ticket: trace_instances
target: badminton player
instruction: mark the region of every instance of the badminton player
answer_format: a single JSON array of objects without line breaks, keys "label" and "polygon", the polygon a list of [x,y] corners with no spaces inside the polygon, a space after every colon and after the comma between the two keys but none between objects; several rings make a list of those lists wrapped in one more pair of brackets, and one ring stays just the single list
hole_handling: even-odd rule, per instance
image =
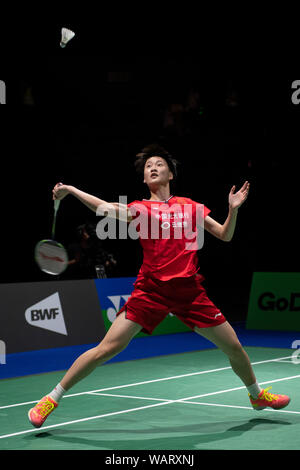
[{"label": "badminton player", "polygon": [[[98,208],[111,214],[111,208],[115,209],[115,217],[131,222],[139,219],[140,239],[143,250],[143,261],[131,296],[120,311],[103,340],[95,347],[80,355],[53,390],[41,399],[28,413],[29,419],[35,427],[40,428],[48,416],[58,405],[65,392],[87,376],[99,365],[109,360],[125,349],[133,337],[141,331],[151,334],[157,325],[171,312],[192,329],[215,344],[228,358],[232,368],[247,389],[250,401],[255,411],[268,407],[280,409],[288,405],[291,400],[288,396],[270,393],[269,389],[262,389],[258,383],[248,356],[239,341],[235,332],[222,313],[207,296],[203,283],[204,277],[199,273],[197,251],[199,244],[191,244],[187,233],[175,237],[175,227],[191,224],[192,233],[197,233],[201,226],[197,217],[202,219],[204,230],[222,241],[229,242],[234,235],[238,211],[247,199],[250,185],[247,180],[237,192],[234,185],[230,191],[228,199],[228,215],[223,225],[210,216],[210,210],[205,206],[190,199],[172,195],[170,189],[177,175],[177,161],[163,148],[154,144],[143,149],[136,159],[136,169],[141,172],[149,191],[149,200],[135,201],[127,205],[116,203],[109,203],[69,185],[56,185],[53,190],[53,198],[61,200],[68,195],[72,195],[96,213]],[[149,237],[147,233],[141,234],[142,221],[154,219],[159,221],[159,229],[156,234]],[[167,237],[164,229],[169,229]]]}]

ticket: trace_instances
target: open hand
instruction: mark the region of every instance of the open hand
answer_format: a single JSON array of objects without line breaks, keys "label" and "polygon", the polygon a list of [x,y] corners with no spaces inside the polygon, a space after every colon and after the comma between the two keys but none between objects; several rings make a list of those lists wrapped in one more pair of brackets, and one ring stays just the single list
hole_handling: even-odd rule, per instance
[{"label": "open hand", "polygon": [[238,192],[237,190],[235,194],[236,186],[233,186],[230,191],[229,196],[229,204],[230,208],[235,209],[239,208],[245,201],[247,199],[249,192],[250,184],[247,180]]}]

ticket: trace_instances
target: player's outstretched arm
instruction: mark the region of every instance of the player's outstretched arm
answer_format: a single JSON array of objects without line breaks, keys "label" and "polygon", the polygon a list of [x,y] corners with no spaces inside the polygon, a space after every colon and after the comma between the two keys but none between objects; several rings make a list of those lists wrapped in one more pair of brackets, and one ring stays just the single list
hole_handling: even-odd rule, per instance
[{"label": "player's outstretched arm", "polygon": [[216,237],[224,241],[228,242],[232,240],[234,233],[236,225],[238,210],[248,197],[250,185],[247,180],[242,187],[238,192],[235,192],[236,188],[237,187],[233,186],[230,191],[228,200],[229,204],[228,216],[223,225],[219,223],[209,216],[205,218],[204,226],[207,231]]},{"label": "player's outstretched arm", "polygon": [[57,199],[61,200],[69,194],[70,194],[76,198],[91,210],[99,215],[106,215],[123,220],[130,221],[132,217],[127,205],[118,203],[110,203],[88,193],[82,191],[75,187],[70,185],[66,185],[59,183],[53,188],[53,199]]}]

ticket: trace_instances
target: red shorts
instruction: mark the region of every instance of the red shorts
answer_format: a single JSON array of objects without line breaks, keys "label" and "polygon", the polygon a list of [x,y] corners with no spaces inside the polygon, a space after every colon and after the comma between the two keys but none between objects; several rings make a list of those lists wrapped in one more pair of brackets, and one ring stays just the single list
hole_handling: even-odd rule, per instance
[{"label": "red shorts", "polygon": [[126,318],[131,320],[143,327],[142,331],[146,333],[151,334],[158,324],[170,313],[174,314],[184,323],[192,329],[196,327],[201,328],[205,328],[217,326],[225,322],[226,319],[220,311],[207,296],[205,289],[202,285],[203,277],[199,274],[186,278],[175,278],[168,281],[163,281],[139,275],[134,285],[134,290],[131,296],[118,313],[117,315],[124,311],[126,312]]}]

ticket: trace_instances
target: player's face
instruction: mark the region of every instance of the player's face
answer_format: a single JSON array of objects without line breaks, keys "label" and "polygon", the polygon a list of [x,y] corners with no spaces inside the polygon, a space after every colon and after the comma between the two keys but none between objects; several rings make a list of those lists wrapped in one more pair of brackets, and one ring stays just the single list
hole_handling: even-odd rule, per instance
[{"label": "player's face", "polygon": [[166,185],[173,177],[172,173],[169,169],[167,162],[161,157],[153,156],[147,160],[144,169],[144,181],[149,187],[153,186]]}]

